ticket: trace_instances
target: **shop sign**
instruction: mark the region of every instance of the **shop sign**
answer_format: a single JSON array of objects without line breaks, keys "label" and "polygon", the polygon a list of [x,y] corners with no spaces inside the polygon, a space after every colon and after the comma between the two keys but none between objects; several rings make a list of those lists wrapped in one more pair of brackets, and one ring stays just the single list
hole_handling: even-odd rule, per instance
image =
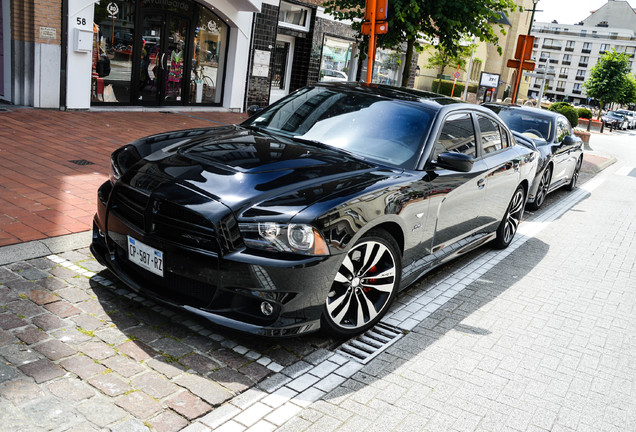
[{"label": "shop sign", "polygon": [[164,9],[175,12],[179,12],[187,14],[191,14],[191,2],[187,1],[177,0],[143,0],[142,5],[143,8],[157,8]]},{"label": "shop sign", "polygon": [[112,2],[107,5],[107,10],[111,18],[117,17],[116,16],[119,11],[119,8],[117,4],[113,2]]},{"label": "shop sign", "polygon": [[261,77],[268,77],[269,73],[269,67],[271,55],[271,51],[259,50],[255,50],[253,67],[252,76]]}]

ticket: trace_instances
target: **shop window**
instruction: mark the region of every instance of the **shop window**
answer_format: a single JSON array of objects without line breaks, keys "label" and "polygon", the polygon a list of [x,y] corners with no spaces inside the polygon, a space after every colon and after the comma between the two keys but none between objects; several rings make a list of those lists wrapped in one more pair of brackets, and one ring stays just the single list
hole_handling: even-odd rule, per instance
[{"label": "shop window", "polygon": [[199,6],[198,20],[194,36],[194,46],[191,71],[190,86],[190,103],[221,103],[221,93],[225,62],[226,50],[228,35],[228,26],[218,17],[206,8]]},{"label": "shop window", "polygon": [[108,2],[103,2],[95,5],[94,18],[94,26],[92,98],[92,102],[121,103],[129,103],[131,95],[131,83],[133,63],[133,40],[135,17],[135,0],[119,0],[116,9],[108,9]]},{"label": "shop window", "polygon": [[352,58],[353,42],[348,41],[325,36],[323,41],[322,56],[320,72],[320,81],[346,81],[350,80],[350,70]]},{"label": "shop window", "polygon": [[403,55],[396,51],[383,49],[378,49],[376,53],[376,61],[374,62],[372,82],[382,84],[397,86],[401,86],[401,73],[402,69],[401,66],[404,62]]}]

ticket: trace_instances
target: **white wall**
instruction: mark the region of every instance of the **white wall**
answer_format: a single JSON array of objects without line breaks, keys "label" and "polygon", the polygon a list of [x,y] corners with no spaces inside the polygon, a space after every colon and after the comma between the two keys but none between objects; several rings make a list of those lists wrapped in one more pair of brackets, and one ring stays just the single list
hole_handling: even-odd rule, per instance
[{"label": "white wall", "polygon": [[90,109],[91,92],[92,52],[76,52],[74,49],[74,42],[76,35],[75,29],[79,29],[93,31],[94,6],[95,0],[68,0],[68,9],[69,13],[68,26],[67,69],[67,88],[66,107],[70,109]]}]

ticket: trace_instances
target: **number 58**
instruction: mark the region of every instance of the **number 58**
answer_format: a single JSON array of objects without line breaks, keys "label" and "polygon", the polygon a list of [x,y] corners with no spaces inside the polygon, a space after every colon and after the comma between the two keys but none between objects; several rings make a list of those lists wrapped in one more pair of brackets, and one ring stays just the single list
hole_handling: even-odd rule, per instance
[{"label": "number 58", "polygon": [[86,25],[87,23],[86,18],[78,17],[76,18],[78,26],[79,25]]}]

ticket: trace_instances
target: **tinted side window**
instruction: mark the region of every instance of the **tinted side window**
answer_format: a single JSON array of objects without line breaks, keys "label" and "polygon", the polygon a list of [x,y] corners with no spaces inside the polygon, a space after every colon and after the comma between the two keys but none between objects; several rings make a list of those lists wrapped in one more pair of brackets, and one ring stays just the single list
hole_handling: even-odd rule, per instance
[{"label": "tinted side window", "polygon": [[476,142],[475,133],[472,120],[470,114],[455,114],[449,116],[445,121],[440,135],[436,143],[434,157],[435,159],[440,153],[447,152],[457,152],[464,153],[474,158],[476,155]]},{"label": "tinted side window", "polygon": [[483,154],[491,153],[502,149],[502,139],[498,124],[489,118],[477,115],[479,127],[480,127],[483,150]]},{"label": "tinted side window", "polygon": [[569,122],[565,118],[559,117],[557,120],[557,131],[556,138],[555,142],[561,142],[565,136],[570,135],[571,135],[571,130]]}]

